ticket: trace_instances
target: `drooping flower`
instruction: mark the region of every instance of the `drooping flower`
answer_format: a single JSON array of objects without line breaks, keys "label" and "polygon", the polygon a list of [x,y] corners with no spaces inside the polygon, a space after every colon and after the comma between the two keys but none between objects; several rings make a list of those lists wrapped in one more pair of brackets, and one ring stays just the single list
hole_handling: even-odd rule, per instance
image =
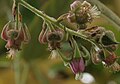
[{"label": "drooping flower", "polygon": [[[80,73],[84,72],[85,68],[85,63],[82,57],[78,59],[79,58],[76,58],[72,59],[70,63],[69,64],[71,69],[76,76],[78,76],[78,73],[80,75]],[[76,81],[77,79],[78,81],[80,76],[79,77],[75,77]]]},{"label": "drooping flower", "polygon": [[59,30],[57,30],[53,31],[51,33],[51,31],[46,34],[46,38],[48,43],[48,46],[50,50],[56,50],[56,48],[60,48],[60,44],[63,38],[63,32]]},{"label": "drooping flower", "polygon": [[84,2],[78,1],[74,1],[70,6],[71,10],[68,15],[67,17],[68,21],[74,23],[78,23],[82,29],[82,27],[85,28],[86,28],[86,23],[91,22],[94,18],[98,18],[101,13],[98,9],[97,6],[94,5],[93,7],[89,2],[85,1]]},{"label": "drooping flower", "polygon": [[21,47],[20,49],[22,42],[27,43],[28,43],[29,39],[30,41],[30,37],[26,24],[25,26],[25,23],[23,27],[22,24],[19,24],[19,29],[14,28],[16,27],[10,24],[14,23],[13,24],[15,25],[16,23],[11,21],[7,23],[4,27],[1,34],[1,38],[7,42],[8,43],[4,46],[9,50],[8,53],[9,53],[8,57],[10,58],[14,58],[15,54],[16,56],[17,51],[21,50]]}]

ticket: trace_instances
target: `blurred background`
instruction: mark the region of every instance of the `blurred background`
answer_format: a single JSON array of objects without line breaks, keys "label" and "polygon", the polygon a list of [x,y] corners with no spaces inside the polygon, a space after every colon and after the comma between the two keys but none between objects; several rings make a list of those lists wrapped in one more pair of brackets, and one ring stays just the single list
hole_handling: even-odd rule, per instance
[{"label": "blurred background", "polygon": [[[119,81],[120,76],[120,72],[114,72],[116,73],[110,72],[104,68],[102,64],[95,65],[91,63],[86,67],[86,70],[84,74],[83,72],[83,77],[80,81],[76,81],[74,78],[74,75],[70,69],[64,66],[63,62],[59,59],[51,60],[49,59],[50,53],[47,49],[47,46],[45,45],[41,45],[38,41],[38,37],[41,30],[42,20],[42,19],[36,16],[30,11],[20,6],[20,10],[23,16],[23,21],[28,25],[31,35],[32,40],[31,40],[29,44],[22,46],[22,51],[18,54],[21,58],[19,63],[17,63],[15,64],[19,64],[17,68],[14,68],[15,63],[13,62],[15,61],[12,61],[6,58],[6,51],[7,51],[4,46],[5,46],[6,43],[0,37],[0,84],[15,84],[15,80],[17,80],[15,73],[16,74],[21,75],[19,81],[22,82],[17,84],[21,84],[68,84],[120,84],[120,79]],[[62,14],[63,14],[69,11],[69,4],[70,4],[75,0],[24,0],[26,1],[30,4],[38,9],[43,11],[50,16],[57,18]],[[10,20],[12,19],[11,10],[12,4],[12,0],[0,0],[0,32],[5,24]],[[112,30],[115,34],[117,40],[120,41],[120,31],[117,30],[111,23],[102,18],[95,20],[92,25],[97,25],[106,27],[106,29]],[[108,7],[120,17],[120,0],[99,0],[103,3]],[[120,56],[120,45],[118,49],[116,52],[117,55]],[[21,68],[18,70],[19,66]]]}]

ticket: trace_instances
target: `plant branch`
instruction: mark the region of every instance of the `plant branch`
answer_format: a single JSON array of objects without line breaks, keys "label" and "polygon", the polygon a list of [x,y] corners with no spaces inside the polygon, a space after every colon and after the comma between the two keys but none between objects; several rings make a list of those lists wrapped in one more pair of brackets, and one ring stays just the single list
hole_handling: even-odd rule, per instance
[{"label": "plant branch", "polygon": [[[20,4],[34,13],[39,17],[43,18],[42,19],[52,23],[54,25],[59,28],[65,29],[63,28],[65,28],[62,24],[58,23],[56,19],[47,15],[41,11],[35,8],[23,0],[21,0],[20,3]],[[97,45],[95,43],[88,39],[87,38],[86,36],[79,32],[79,33],[66,27],[66,31],[70,33],[72,35],[78,36],[79,37],[89,42],[95,46],[97,47]]]}]

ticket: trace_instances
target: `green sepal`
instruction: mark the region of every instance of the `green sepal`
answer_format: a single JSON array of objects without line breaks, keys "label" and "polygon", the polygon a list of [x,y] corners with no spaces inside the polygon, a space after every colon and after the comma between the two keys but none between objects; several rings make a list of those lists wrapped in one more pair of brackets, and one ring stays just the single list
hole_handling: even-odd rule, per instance
[{"label": "green sepal", "polygon": [[81,56],[80,50],[77,43],[74,39],[75,38],[71,37],[73,48],[74,46],[74,55],[73,53],[74,58],[80,58]]},{"label": "green sepal", "polygon": [[116,41],[114,34],[112,31],[107,31],[101,36],[100,41],[100,42],[103,46],[107,46],[115,44],[119,44],[120,43]]},{"label": "green sepal", "polygon": [[68,41],[69,37],[69,33],[67,31],[65,25],[64,28],[64,33],[65,31],[63,41]]}]

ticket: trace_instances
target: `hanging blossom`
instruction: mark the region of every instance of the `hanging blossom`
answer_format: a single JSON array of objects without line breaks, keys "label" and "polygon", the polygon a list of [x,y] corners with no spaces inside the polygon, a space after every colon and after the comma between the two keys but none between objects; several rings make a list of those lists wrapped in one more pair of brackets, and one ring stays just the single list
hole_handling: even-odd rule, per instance
[{"label": "hanging blossom", "polygon": [[98,18],[101,13],[98,9],[97,6],[93,5],[95,6],[93,6],[88,2],[87,1],[81,2],[77,0],[73,2],[70,6],[71,11],[69,13],[67,17],[69,22],[78,23],[81,28],[84,27],[82,28],[86,28],[86,23],[91,22],[93,22],[91,21],[95,18]]},{"label": "hanging blossom", "polygon": [[63,31],[59,29],[55,30],[56,29],[52,30],[49,30],[47,27],[45,22],[43,22],[42,29],[42,30],[39,35],[39,38],[38,39],[41,44],[45,44],[48,43],[48,48],[51,52],[51,59],[53,59],[57,57],[59,56],[57,55],[59,55],[57,50],[55,49],[60,49],[60,45],[62,40],[63,40],[64,34],[63,35],[64,32]]},{"label": "hanging blossom", "polygon": [[85,69],[85,63],[82,57],[80,58],[73,58],[69,64],[71,69],[75,75],[75,79],[78,80],[82,77],[80,77],[81,75],[81,73],[83,73]]},{"label": "hanging blossom", "polygon": [[[27,43],[28,43],[28,42],[30,39],[30,35],[26,25],[25,24],[23,25],[20,23],[17,24],[19,24],[19,28],[18,29],[14,27],[16,26],[13,26],[16,24],[15,20],[14,22],[11,21],[9,22],[4,26],[1,34],[1,38],[8,43],[4,46],[7,48],[8,52],[8,58],[9,58],[13,59],[14,57],[15,55],[16,57],[17,52],[22,49],[20,48],[22,43],[22,42]],[[15,24],[13,25],[11,24]]]}]

